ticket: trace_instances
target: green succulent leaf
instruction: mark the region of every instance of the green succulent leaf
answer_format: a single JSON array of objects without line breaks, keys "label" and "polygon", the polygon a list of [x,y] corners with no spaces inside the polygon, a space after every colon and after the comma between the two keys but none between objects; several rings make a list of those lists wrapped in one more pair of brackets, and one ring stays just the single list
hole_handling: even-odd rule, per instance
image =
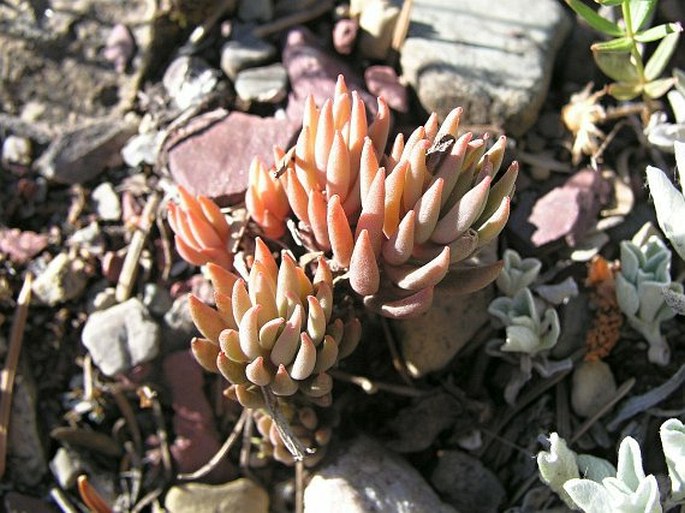
[{"label": "green succulent leaf", "polygon": [[610,78],[618,82],[624,82],[630,84],[637,84],[641,81],[638,72],[632,59],[629,51],[620,51],[606,50],[594,43],[591,48],[593,52],[594,59],[599,68]]},{"label": "green succulent leaf", "polygon": [[642,93],[643,89],[642,84],[636,83],[615,82],[617,83],[610,84],[608,88],[608,93],[619,101],[628,101],[634,99]]},{"label": "green succulent leaf", "polygon": [[594,29],[605,34],[612,36],[620,36],[624,34],[623,29],[613,22],[601,16],[594,10],[586,5],[580,0],[566,0],[566,3]]},{"label": "green succulent leaf", "polygon": [[582,476],[595,482],[600,483],[607,477],[612,477],[616,475],[616,468],[608,461],[602,458],[586,454],[579,454],[577,457],[578,468]]},{"label": "green succulent leaf", "polygon": [[663,39],[657,47],[654,53],[646,64],[644,72],[645,76],[648,81],[654,80],[662,74],[675,50],[676,49],[680,33],[682,30],[682,26],[680,31],[669,34]]},{"label": "green succulent leaf", "polygon": [[631,19],[633,31],[639,31],[649,19],[657,3],[657,0],[629,0],[628,4],[630,17]]},{"label": "green succulent leaf", "polygon": [[[647,178],[651,194],[653,198],[659,226],[671,243],[681,257],[685,260],[685,225],[682,220],[685,219],[685,197],[672,183],[663,171],[653,166],[648,166],[646,170]],[[681,170],[681,174],[685,172]]]},{"label": "green succulent leaf", "polygon": [[641,451],[638,443],[634,438],[627,436],[622,441],[619,447],[616,479],[625,484],[631,491],[636,491],[641,481],[645,479],[645,474],[643,469]]},{"label": "green succulent leaf", "polygon": [[650,98],[655,99],[659,98],[668,92],[674,84],[674,79],[670,77],[668,78],[654,80],[645,84],[643,88],[645,95]]},{"label": "green succulent leaf", "polygon": [[593,51],[610,52],[629,52],[631,48],[632,44],[630,38],[626,36],[622,36],[617,38],[606,41],[595,43],[590,46]]},{"label": "green succulent leaf", "polygon": [[610,495],[606,488],[600,484],[588,479],[571,479],[564,484],[563,488],[575,504],[586,513],[605,513],[614,510]]},{"label": "green succulent leaf", "polygon": [[[675,86],[677,90],[685,97],[685,72],[677,68],[673,69],[673,76],[675,79]],[[685,168],[682,172],[685,173]]]},{"label": "green succulent leaf", "polygon": [[637,33],[633,36],[635,40],[640,43],[649,43],[661,39],[670,34],[682,31],[682,29],[679,23],[668,23],[653,27]]},{"label": "green succulent leaf", "polygon": [[576,456],[574,452],[569,449],[565,440],[556,433],[551,433],[549,438],[550,446],[549,451],[541,451],[537,456],[537,462],[541,479],[570,507],[576,509],[576,505],[564,489],[564,483],[572,479],[579,477],[579,471],[576,462]]}]

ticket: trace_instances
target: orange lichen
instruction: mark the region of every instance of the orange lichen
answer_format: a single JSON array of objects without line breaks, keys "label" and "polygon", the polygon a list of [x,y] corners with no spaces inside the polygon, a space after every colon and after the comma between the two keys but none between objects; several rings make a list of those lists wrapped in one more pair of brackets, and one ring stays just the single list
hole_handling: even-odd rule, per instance
[{"label": "orange lichen", "polygon": [[586,344],[587,350],[584,360],[589,361],[597,361],[608,356],[620,338],[620,329],[623,323],[623,316],[617,303],[614,278],[618,265],[610,262],[600,256],[595,256],[589,264],[586,285],[593,288],[590,299],[595,308],[595,316],[591,326],[586,335]]}]

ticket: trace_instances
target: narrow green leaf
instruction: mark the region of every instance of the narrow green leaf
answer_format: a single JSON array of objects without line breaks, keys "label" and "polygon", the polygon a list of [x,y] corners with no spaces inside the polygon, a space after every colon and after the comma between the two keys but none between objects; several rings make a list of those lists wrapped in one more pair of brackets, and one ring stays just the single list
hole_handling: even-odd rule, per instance
[{"label": "narrow green leaf", "polygon": [[631,40],[627,37],[621,37],[602,42],[592,44],[591,47],[592,51],[621,52],[629,52],[631,47]]},{"label": "narrow green leaf", "polygon": [[642,93],[642,85],[638,83],[630,83],[619,82],[608,85],[608,93],[619,101],[628,101],[633,99]]},{"label": "narrow green leaf", "polygon": [[662,38],[671,33],[679,32],[683,29],[679,23],[668,23],[653,27],[641,32],[636,33],[634,37],[637,42],[644,43],[652,42]]},{"label": "narrow green leaf", "polygon": [[617,6],[622,4],[627,0],[599,0],[599,4],[606,6]]},{"label": "narrow green leaf", "polygon": [[640,83],[640,78],[629,52],[619,52],[597,51],[593,46],[593,53],[595,61],[600,69],[609,77],[614,80],[619,82],[634,83]]},{"label": "narrow green leaf", "polygon": [[623,29],[611,21],[601,16],[594,10],[586,5],[580,0],[565,0],[568,5],[593,28],[598,31],[611,36],[620,36],[624,34]]},{"label": "narrow green leaf", "polygon": [[650,18],[657,3],[657,0],[630,0],[628,5],[631,18],[633,31],[636,32],[640,30]]},{"label": "narrow green leaf", "polygon": [[658,99],[669,91],[674,84],[675,80],[671,77],[668,78],[658,79],[650,82],[644,85],[643,89],[646,96],[653,99]]},{"label": "narrow green leaf", "polygon": [[662,74],[677,46],[680,33],[676,32],[668,35],[663,39],[645,66],[645,77],[648,81],[652,81]]},{"label": "narrow green leaf", "polygon": [[677,90],[685,97],[685,72],[675,67],[673,71],[673,76],[675,80],[675,85]]}]

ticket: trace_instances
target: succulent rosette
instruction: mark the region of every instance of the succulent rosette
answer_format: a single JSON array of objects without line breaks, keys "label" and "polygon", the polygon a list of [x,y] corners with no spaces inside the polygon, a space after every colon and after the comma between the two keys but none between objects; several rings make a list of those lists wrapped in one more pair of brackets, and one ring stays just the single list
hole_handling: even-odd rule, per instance
[{"label": "succulent rosette", "polygon": [[316,404],[329,405],[333,379],[326,371],[353,351],[360,339],[362,329],[356,317],[346,322],[333,315],[332,273],[324,258],[319,258],[313,278],[309,279],[303,270],[287,252],[283,252],[279,266],[265,243],[257,237],[254,259],[247,281],[217,265],[209,264],[207,270],[214,289],[216,309],[191,296],[189,305],[192,317],[203,337],[193,339],[191,346],[196,359],[207,370],[221,373],[232,385],[228,392],[246,407],[259,407],[263,401],[261,387],[267,387],[277,396],[291,396],[299,392]]},{"label": "succulent rosette", "polygon": [[[508,220],[511,196],[519,168],[515,162],[495,181],[503,160],[506,139],[502,136],[489,150],[487,138],[474,138],[470,132],[457,138],[461,109],[454,109],[440,126],[434,114],[405,141],[401,135],[396,138],[389,155],[384,155],[390,124],[389,110],[384,100],[379,97],[377,112],[368,126],[364,104],[355,92],[349,93],[341,77],[334,96],[318,109],[311,98],[307,100],[302,129],[295,147],[274,173],[281,176],[288,203],[299,223],[305,244],[330,256],[334,268],[349,271],[350,284],[354,291],[364,297],[366,306],[389,317],[401,318],[418,315],[430,307],[434,288],[454,267],[497,236]],[[465,281],[465,293],[483,286],[495,279],[502,266],[498,264],[472,270]]]},{"label": "succulent rosette", "polygon": [[224,216],[217,205],[210,198],[200,195],[194,198],[184,187],[178,186],[179,200],[178,204],[172,202],[168,203],[168,221],[175,234],[175,245],[178,252],[183,259],[192,264],[200,266],[210,262],[226,269],[232,269],[233,255],[230,249],[230,228]]}]

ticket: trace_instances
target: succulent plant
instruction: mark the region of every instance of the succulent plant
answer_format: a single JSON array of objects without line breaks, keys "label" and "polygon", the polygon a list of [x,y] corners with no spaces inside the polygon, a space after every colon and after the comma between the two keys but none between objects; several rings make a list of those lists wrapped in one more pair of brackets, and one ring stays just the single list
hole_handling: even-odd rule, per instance
[{"label": "succulent plant", "polygon": [[210,262],[226,269],[232,269],[233,255],[229,248],[230,236],[230,229],[226,219],[216,204],[210,199],[201,195],[195,198],[180,185],[178,189],[180,200],[178,204],[172,202],[168,203],[168,221],[175,234],[175,245],[178,252],[183,259],[194,265],[203,265]]},{"label": "succulent plant", "polygon": [[[250,215],[262,229],[266,237],[277,239],[284,235],[286,226],[286,220],[289,214],[290,210],[282,183],[267,169],[264,163],[259,157],[255,157],[251,163],[248,176],[249,183],[245,199],[247,211]],[[279,162],[286,156],[280,148],[276,147],[274,151],[275,161]]]},{"label": "succulent plant", "polygon": [[648,358],[651,362],[666,366],[670,359],[670,349],[660,330],[661,323],[676,316],[665,300],[662,292],[664,288],[679,293],[683,292],[682,284],[671,282],[670,274],[671,252],[657,236],[651,236],[644,245],[639,246],[630,241],[623,241],[620,246],[621,262],[621,270],[616,277],[616,291],[618,304],[631,326],[642,334],[649,343]]},{"label": "succulent plant", "polygon": [[513,352],[526,353],[532,356],[538,353],[552,348],[557,343],[560,332],[559,316],[553,308],[547,308],[541,317],[531,291],[527,288],[522,288],[513,298],[505,297],[500,297],[493,300],[488,308],[488,312],[503,323],[506,328],[506,340],[501,350],[507,352]]},{"label": "succulent plant", "polygon": [[681,421],[673,418],[664,422],[660,429],[661,441],[671,481],[671,492],[663,503],[655,475],[646,475],[643,469],[641,451],[637,442],[632,437],[625,437],[619,447],[617,467],[613,467],[608,461],[589,455],[577,454],[569,449],[565,441],[554,432],[549,436],[550,450],[538,453],[537,460],[541,478],[554,491],[559,495],[570,508],[588,513],[604,513],[610,511],[620,513],[660,513],[685,502],[685,429]]},{"label": "succulent plant", "polygon": [[[475,139],[470,132],[456,139],[461,109],[452,110],[440,127],[435,115],[411,134],[406,143],[401,135],[396,139],[389,155],[384,155],[390,120],[388,107],[382,98],[378,98],[378,110],[372,123],[367,126],[364,104],[355,92],[350,93],[341,77],[337,83],[335,95],[318,110],[311,98],[307,101],[302,128],[292,159],[286,159],[279,170],[288,202],[299,223],[301,238],[310,249],[322,251],[331,256],[333,268],[349,271],[351,288],[364,298],[366,306],[389,317],[407,317],[419,314],[430,308],[434,286],[444,278],[453,265],[464,260],[497,236],[508,220],[510,199],[518,171],[516,162],[493,184],[502,162],[506,141],[503,136],[487,151],[487,138]],[[479,288],[494,280],[501,266],[497,265],[470,270],[472,287]]]},{"label": "succulent plant", "polygon": [[496,281],[497,288],[504,294],[509,297],[513,297],[521,290],[528,287],[537,279],[542,265],[539,259],[533,258],[528,258],[522,259],[520,255],[515,251],[511,249],[505,249],[503,256],[504,265]]},{"label": "succulent plant", "polygon": [[[315,408],[308,406],[294,407],[290,406],[285,408],[284,417],[289,422],[292,432],[305,446],[316,451],[304,460],[306,466],[315,466],[325,454],[327,446],[330,441],[332,433],[332,427]],[[262,410],[255,410],[253,416],[258,431],[261,437],[257,442],[258,449],[257,458],[261,459],[270,457],[288,466],[295,464],[295,459],[287,447],[277,426],[272,418]]]},{"label": "succulent plant", "polygon": [[265,243],[257,237],[254,259],[247,282],[236,275],[210,263],[207,270],[214,289],[216,310],[191,295],[189,304],[191,315],[203,338],[194,338],[190,346],[198,362],[207,370],[221,373],[232,385],[228,393],[246,407],[260,407],[263,403],[261,387],[268,387],[275,396],[291,396],[299,392],[317,404],[329,404],[331,398],[332,378],[325,372],[353,351],[360,339],[361,329],[359,321],[355,317],[345,324],[341,318],[333,316],[332,274],[325,260],[320,258],[312,281],[287,252],[283,251],[279,267]]}]

